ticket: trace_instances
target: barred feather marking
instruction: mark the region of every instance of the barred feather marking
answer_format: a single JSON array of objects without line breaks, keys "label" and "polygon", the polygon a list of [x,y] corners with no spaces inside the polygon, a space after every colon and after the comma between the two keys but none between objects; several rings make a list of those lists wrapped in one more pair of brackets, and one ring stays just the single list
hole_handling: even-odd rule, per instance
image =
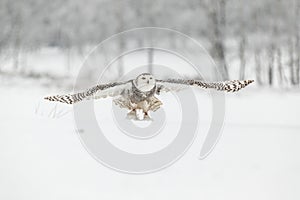
[{"label": "barred feather marking", "polygon": [[208,83],[197,81],[195,83],[196,85],[205,88],[211,88],[222,91],[233,92],[239,91],[240,89],[244,88],[251,83],[255,81],[253,80],[246,80],[242,81],[238,80],[234,80],[230,81],[220,82]]},{"label": "barred feather marking", "polygon": [[83,98],[81,98],[79,94],[82,94],[80,93],[72,95],[59,95],[46,97],[43,99],[51,101],[57,101],[62,103],[73,104],[79,101],[83,100]]},{"label": "barred feather marking", "polygon": [[[62,95],[49,96],[44,98],[45,100],[63,102],[61,103],[73,104],[83,100],[86,99],[94,98],[95,99],[99,98],[103,98],[107,96],[114,96],[119,94],[124,91],[124,88],[125,88],[127,83],[130,83],[130,81],[126,81],[128,82],[117,82],[100,85],[97,85],[87,90],[87,91],[74,94]],[[125,87],[118,88],[120,90],[115,91],[111,91],[107,90],[117,86],[121,86],[121,85]],[[97,93],[100,92],[100,93],[98,96]]]},{"label": "barred feather marking", "polygon": [[[232,92],[236,92],[245,87],[255,81],[251,80],[243,80],[245,81],[236,80],[221,82],[216,82],[208,83],[196,80],[171,79],[166,80],[156,80],[157,85],[156,86],[156,94],[160,95],[161,91],[167,92],[170,91],[177,91],[188,87],[189,86],[197,86],[205,89],[210,88],[222,91]],[[44,99],[51,101],[55,101],[69,104],[73,104],[83,100],[92,98],[94,99],[103,98],[109,96],[113,96],[122,95],[126,91],[132,90],[132,80],[125,82],[118,82],[100,85],[97,85],[87,90],[87,91],[74,94],[63,95],[59,95],[46,97]]]},{"label": "barred feather marking", "polygon": [[175,91],[186,88],[186,86],[190,85],[191,86],[197,86],[206,89],[214,89],[222,91],[233,92],[239,91],[241,89],[245,87],[251,83],[255,81],[253,80],[243,80],[245,81],[236,80],[220,82],[216,82],[208,83],[196,80],[192,80],[174,79],[169,79],[167,80],[157,80],[158,84],[157,89],[158,87],[157,94],[158,94],[162,91],[168,92],[169,91]]}]

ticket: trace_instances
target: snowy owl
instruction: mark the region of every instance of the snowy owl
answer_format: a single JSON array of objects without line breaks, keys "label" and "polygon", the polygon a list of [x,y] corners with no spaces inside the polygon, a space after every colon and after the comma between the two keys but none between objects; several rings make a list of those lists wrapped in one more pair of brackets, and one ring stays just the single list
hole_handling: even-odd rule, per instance
[{"label": "snowy owl", "polygon": [[142,120],[152,119],[149,116],[149,111],[155,111],[161,107],[162,103],[156,96],[164,92],[177,91],[192,86],[203,88],[205,89],[210,88],[222,91],[235,92],[245,87],[255,81],[251,80],[242,80],[244,81],[235,80],[229,81],[208,83],[197,80],[171,79],[163,80],[154,79],[154,76],[149,73],[144,73],[137,76],[135,79],[123,82],[116,82],[97,85],[83,92],[74,94],[50,96],[43,98],[50,101],[55,101],[69,104],[73,104],[83,100],[94,99],[109,97],[114,97],[114,103],[122,108],[128,109],[129,111],[127,116],[131,119]]}]

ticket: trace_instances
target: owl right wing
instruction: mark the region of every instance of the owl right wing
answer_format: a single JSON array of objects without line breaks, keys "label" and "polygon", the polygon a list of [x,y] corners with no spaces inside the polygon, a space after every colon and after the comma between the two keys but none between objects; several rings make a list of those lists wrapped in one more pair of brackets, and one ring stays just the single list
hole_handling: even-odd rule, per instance
[{"label": "owl right wing", "polygon": [[234,92],[238,91],[253,82],[255,81],[251,80],[245,80],[241,81],[239,80],[235,80],[219,82],[213,82],[209,83],[197,80],[193,80],[175,79],[169,79],[167,80],[156,80],[157,86],[157,94],[160,94],[161,92],[178,91],[190,87],[188,86],[192,86],[199,87],[205,89],[213,89],[221,91]]},{"label": "owl right wing", "polygon": [[117,82],[97,85],[83,92],[81,92],[73,94],[61,95],[49,96],[44,98],[45,100],[61,102],[62,103],[73,104],[79,102],[83,100],[96,99],[108,97],[112,97],[121,95],[131,90],[132,86],[132,80],[124,82]]}]

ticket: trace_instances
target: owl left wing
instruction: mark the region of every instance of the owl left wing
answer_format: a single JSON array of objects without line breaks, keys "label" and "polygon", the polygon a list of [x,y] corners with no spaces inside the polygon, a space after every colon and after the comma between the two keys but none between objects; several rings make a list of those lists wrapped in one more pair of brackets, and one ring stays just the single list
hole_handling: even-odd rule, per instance
[{"label": "owl left wing", "polygon": [[169,79],[167,80],[156,80],[157,86],[157,94],[160,94],[161,92],[178,91],[190,87],[188,86],[193,86],[202,88],[207,89],[215,89],[220,91],[233,92],[239,91],[241,89],[245,87],[251,83],[255,81],[253,80],[242,80],[244,81],[236,80],[220,82],[213,82],[209,83],[197,80],[193,80],[175,79]]},{"label": "owl left wing", "polygon": [[45,100],[61,102],[62,103],[73,104],[83,100],[96,99],[108,97],[112,97],[124,94],[126,91],[131,89],[132,85],[132,80],[125,82],[117,82],[97,85],[83,92],[81,92],[73,94],[61,95],[49,96],[44,98]]}]

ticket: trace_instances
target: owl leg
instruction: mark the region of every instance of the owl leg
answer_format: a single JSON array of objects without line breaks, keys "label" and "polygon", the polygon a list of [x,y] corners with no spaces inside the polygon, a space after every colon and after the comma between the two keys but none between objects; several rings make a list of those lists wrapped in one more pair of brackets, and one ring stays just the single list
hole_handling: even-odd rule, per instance
[{"label": "owl leg", "polygon": [[144,120],[145,118],[145,111],[144,113],[143,109],[139,109],[141,108],[135,110],[136,115],[136,119],[140,120]]},{"label": "owl leg", "polygon": [[143,103],[143,108],[144,116],[144,120],[152,120],[149,114],[150,108],[151,105],[150,105],[148,101],[145,100]]},{"label": "owl leg", "polygon": [[133,103],[129,100],[122,98],[117,98],[119,99],[115,99],[113,100],[116,105],[117,105],[121,108],[125,108],[131,111],[133,111],[137,108],[137,104]]},{"label": "owl leg", "polygon": [[159,109],[162,104],[162,102],[157,98],[153,96],[153,98],[152,96],[149,100],[150,107],[149,105],[149,110],[153,111],[154,112]]},{"label": "owl leg", "polygon": [[143,110],[144,116],[143,115],[144,120],[152,120],[150,114],[149,116],[149,111],[153,111],[153,112],[160,108],[160,107],[162,104],[160,100],[153,96],[154,97],[151,97],[147,100],[140,102],[137,104],[137,107]]},{"label": "owl leg", "polygon": [[127,114],[127,118],[130,119],[139,120],[143,120],[147,119],[147,117],[144,111],[143,110],[143,109],[138,108],[136,109],[131,111]]},{"label": "owl leg", "polygon": [[160,106],[163,104],[157,98],[153,97],[150,98],[150,99],[133,104],[130,105],[131,110],[128,114],[128,118],[132,119],[145,120],[152,120],[149,114],[149,111],[155,111],[160,108]]},{"label": "owl leg", "polygon": [[129,110],[129,112],[127,114],[127,118],[130,119],[135,119],[137,118],[136,113],[137,105],[134,103],[133,103],[129,100],[122,98],[118,98],[113,100],[114,103],[121,108],[124,108]]},{"label": "owl leg", "polygon": [[152,121],[152,119],[149,114],[149,110],[148,112],[145,112],[144,115],[144,120],[148,120]]},{"label": "owl leg", "polygon": [[142,102],[138,102],[136,105],[134,110],[136,114],[136,118],[140,120],[144,120],[145,114],[147,113],[148,109],[149,106],[147,101],[141,101]]},{"label": "owl leg", "polygon": [[116,98],[118,99],[114,99],[113,102],[121,108],[128,108],[128,103],[125,99],[121,98]]}]

